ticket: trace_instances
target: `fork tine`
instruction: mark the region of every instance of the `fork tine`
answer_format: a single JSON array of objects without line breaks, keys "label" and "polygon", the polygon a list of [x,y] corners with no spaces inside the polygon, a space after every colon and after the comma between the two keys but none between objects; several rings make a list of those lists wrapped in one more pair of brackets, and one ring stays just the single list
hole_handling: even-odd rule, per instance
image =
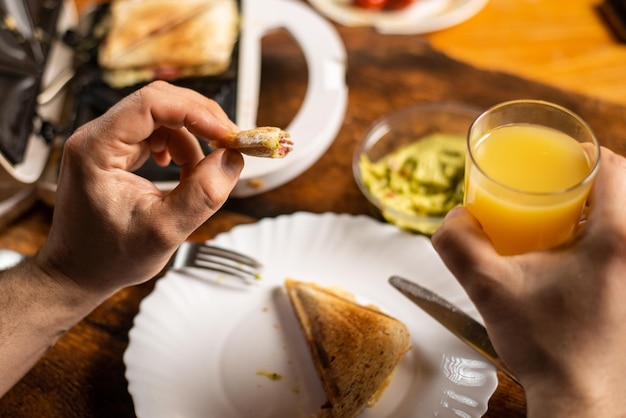
[{"label": "fork tine", "polygon": [[206,253],[202,251],[204,247],[199,247],[194,262],[194,266],[201,267],[234,275],[244,278],[259,278],[259,263],[252,259],[241,262],[238,257],[234,258],[226,258],[232,256],[227,254],[226,256],[218,252]]},{"label": "fork tine", "polygon": [[262,267],[261,263],[254,259],[250,257],[235,251],[203,243],[198,247],[199,252],[203,254],[223,257],[257,269]]},{"label": "fork tine", "polygon": [[257,280],[260,278],[260,274],[256,271],[249,271],[244,269],[229,265],[225,263],[214,260],[209,261],[207,260],[197,259],[192,267],[198,267],[221,273],[239,278],[246,280],[254,279]]},{"label": "fork tine", "polygon": [[250,257],[235,251],[203,243],[184,242],[178,249],[171,262],[171,268],[192,267],[202,268],[232,276],[248,281],[252,279],[259,280],[260,276],[261,263]]}]

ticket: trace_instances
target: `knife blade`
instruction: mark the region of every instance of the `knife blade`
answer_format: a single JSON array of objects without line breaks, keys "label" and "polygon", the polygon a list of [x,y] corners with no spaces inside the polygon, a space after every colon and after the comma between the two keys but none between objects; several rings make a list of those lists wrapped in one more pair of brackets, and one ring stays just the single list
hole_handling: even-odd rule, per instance
[{"label": "knife blade", "polygon": [[398,276],[392,276],[389,280],[390,284],[441,324],[453,334],[491,362],[502,372],[518,384],[521,384],[516,377],[499,357],[492,345],[485,327],[462,310],[435,293],[413,282]]}]

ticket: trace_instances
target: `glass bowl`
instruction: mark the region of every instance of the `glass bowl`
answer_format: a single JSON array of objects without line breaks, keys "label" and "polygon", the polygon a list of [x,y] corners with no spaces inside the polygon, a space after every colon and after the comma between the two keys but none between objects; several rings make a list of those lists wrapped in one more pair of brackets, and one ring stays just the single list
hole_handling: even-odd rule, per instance
[{"label": "glass bowl", "polygon": [[407,107],[384,116],[372,125],[356,148],[352,163],[355,180],[359,188],[383,219],[404,229],[430,235],[440,226],[447,212],[453,207],[462,203],[464,184],[464,171],[467,133],[472,122],[481,113],[481,109],[457,103],[428,103]]}]

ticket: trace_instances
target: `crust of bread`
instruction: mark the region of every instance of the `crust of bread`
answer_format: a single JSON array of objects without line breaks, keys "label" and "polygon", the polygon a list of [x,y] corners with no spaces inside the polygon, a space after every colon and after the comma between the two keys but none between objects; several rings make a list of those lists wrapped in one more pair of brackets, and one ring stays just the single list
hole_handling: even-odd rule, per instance
[{"label": "crust of bread", "polygon": [[388,383],[399,361],[410,348],[410,338],[408,330],[404,324],[372,307],[366,307],[338,293],[314,284],[287,279],[284,284],[304,335],[317,372],[328,399],[317,417],[352,418],[376,401]]}]

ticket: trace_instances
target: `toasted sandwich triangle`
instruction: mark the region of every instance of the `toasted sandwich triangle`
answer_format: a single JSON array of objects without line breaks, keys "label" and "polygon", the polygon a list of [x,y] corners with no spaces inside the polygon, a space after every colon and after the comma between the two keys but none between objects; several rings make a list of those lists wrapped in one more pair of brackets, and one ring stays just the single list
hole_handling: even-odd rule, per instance
[{"label": "toasted sandwich triangle", "polygon": [[156,35],[166,33],[170,30],[196,16],[207,7],[206,2],[199,0],[193,0],[188,3],[189,7],[181,7],[181,4],[170,0],[154,0],[150,8],[140,2],[126,1],[113,2],[111,7],[123,9],[123,12],[114,12],[114,16],[124,16],[115,21],[115,30],[119,33],[114,39],[107,39],[106,45],[107,51],[107,61],[101,63],[107,67],[113,65],[124,56],[131,53],[143,44],[152,40]]},{"label": "toasted sandwich triangle", "polygon": [[304,335],[317,372],[328,399],[319,416],[342,418],[354,417],[367,406],[373,404],[386,386],[399,361],[408,350],[410,346],[408,329],[399,321],[373,308],[363,306],[334,292],[311,283],[306,283],[288,279],[285,283],[286,289]]}]

